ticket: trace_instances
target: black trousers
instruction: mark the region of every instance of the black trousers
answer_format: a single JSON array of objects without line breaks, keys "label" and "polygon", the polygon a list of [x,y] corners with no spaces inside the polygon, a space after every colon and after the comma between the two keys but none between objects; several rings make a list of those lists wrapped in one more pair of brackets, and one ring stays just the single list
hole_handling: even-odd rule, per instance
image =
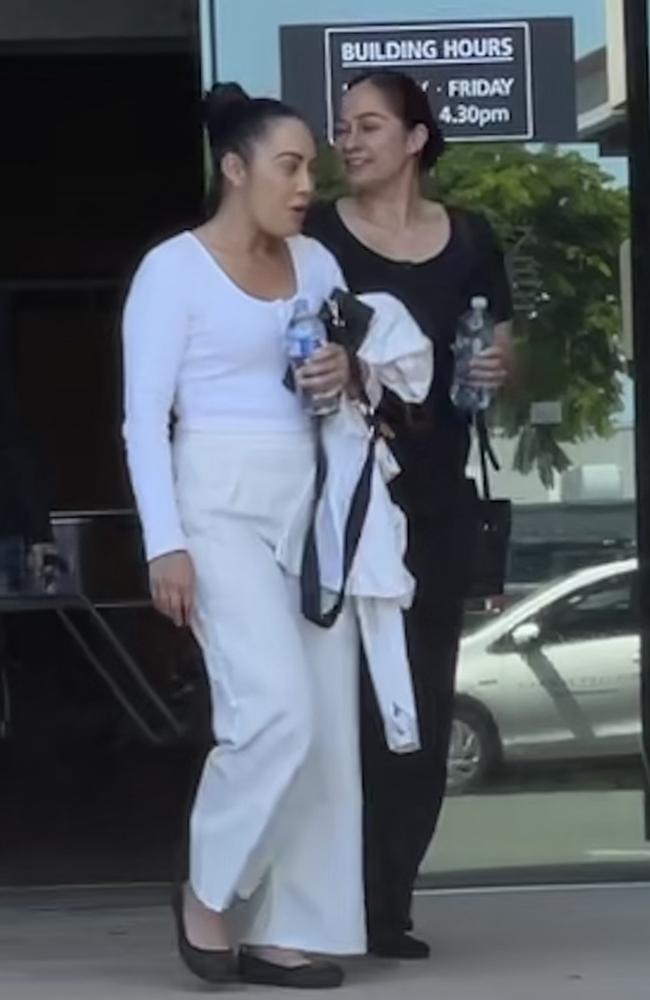
[{"label": "black trousers", "polygon": [[406,616],[407,641],[418,711],[422,749],[414,754],[396,755],[388,750],[374,693],[365,666],[362,671],[361,730],[364,792],[364,850],[367,921],[370,940],[402,933],[409,929],[413,887],[422,861],[436,829],[445,793],[448,751],[453,710],[455,671],[462,621],[467,559],[460,521],[448,507],[448,516],[409,518],[409,567],[418,582],[415,603]]}]

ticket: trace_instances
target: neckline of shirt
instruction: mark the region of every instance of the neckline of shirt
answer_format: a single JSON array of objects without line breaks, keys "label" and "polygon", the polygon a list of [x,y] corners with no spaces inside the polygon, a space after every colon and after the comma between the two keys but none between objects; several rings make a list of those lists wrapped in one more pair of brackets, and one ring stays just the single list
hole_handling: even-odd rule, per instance
[{"label": "neckline of shirt", "polygon": [[187,229],[184,233],[199,250],[203,257],[232,289],[248,300],[258,305],[274,307],[283,306],[290,306],[301,296],[301,280],[299,262],[291,239],[286,240],[293,267],[295,290],[291,296],[268,299],[253,295],[235,281],[222,265],[217,258],[197,235],[191,230]]},{"label": "neckline of shirt", "polygon": [[365,243],[354,233],[350,229],[340,214],[338,203],[334,202],[332,206],[335,219],[348,237],[352,241],[365,252],[385,264],[405,270],[410,270],[426,267],[441,260],[450,250],[454,241],[456,225],[453,212],[446,208],[450,226],[449,236],[443,247],[435,254],[423,260],[415,260],[392,258],[380,253]]}]

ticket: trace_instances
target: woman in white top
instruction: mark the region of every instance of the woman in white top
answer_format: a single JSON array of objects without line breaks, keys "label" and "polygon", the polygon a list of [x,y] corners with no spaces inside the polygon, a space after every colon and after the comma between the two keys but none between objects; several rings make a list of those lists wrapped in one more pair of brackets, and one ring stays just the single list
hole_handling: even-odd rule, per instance
[{"label": "woman in white top", "polygon": [[[212,693],[216,746],[207,757],[191,818],[189,884],[179,889],[175,900],[179,945],[184,960],[197,975],[214,983],[234,978],[280,986],[336,987],[344,978],[338,964],[308,960],[304,953],[352,954],[366,950],[362,891],[361,808],[357,726],[358,634],[349,606],[331,630],[319,629],[301,616],[297,581],[283,573],[274,549],[299,491],[313,471],[314,453],[308,420],[297,397],[284,386],[287,325],[297,298],[315,310],[343,280],[334,258],[318,242],[299,235],[312,190],[313,137],[298,115],[277,101],[249,98],[234,84],[215,88],[205,101],[218,201],[217,213],[204,225],[163,242],[146,255],[133,279],[124,314],[126,440],[129,466],[143,528],[154,605],[180,625],[191,624],[203,650]],[[333,345],[324,348],[301,377],[315,393],[342,392],[351,378],[345,351]],[[235,963],[231,934],[242,947]],[[172,412],[175,419],[173,442],[168,431]]]}]

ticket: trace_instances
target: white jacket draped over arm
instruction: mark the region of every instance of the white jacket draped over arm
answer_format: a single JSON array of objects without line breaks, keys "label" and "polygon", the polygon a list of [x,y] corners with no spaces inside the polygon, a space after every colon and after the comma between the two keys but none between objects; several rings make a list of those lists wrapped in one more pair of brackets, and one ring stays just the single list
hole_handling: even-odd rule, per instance
[{"label": "white jacket draped over arm", "polygon": [[[415,583],[404,562],[407,537],[406,517],[391,499],[387,485],[400,469],[385,440],[377,440],[370,501],[362,533],[345,592],[355,603],[366,657],[384,723],[388,747],[399,754],[420,749],[416,709],[406,646],[403,612],[413,601]],[[407,403],[420,403],[428,396],[433,374],[433,351],[431,341],[425,336],[401,302],[385,292],[358,296],[375,311],[358,355],[368,371],[367,395],[376,406],[385,387]],[[359,403],[345,397],[338,413],[323,422],[323,437],[328,459],[328,475],[316,522],[318,549],[325,604],[328,592],[337,593],[341,585],[344,530],[352,496],[367,455],[369,429]],[[288,572],[299,577],[305,534],[311,511],[314,482],[308,482],[288,520],[287,529],[277,548],[276,557]]]}]

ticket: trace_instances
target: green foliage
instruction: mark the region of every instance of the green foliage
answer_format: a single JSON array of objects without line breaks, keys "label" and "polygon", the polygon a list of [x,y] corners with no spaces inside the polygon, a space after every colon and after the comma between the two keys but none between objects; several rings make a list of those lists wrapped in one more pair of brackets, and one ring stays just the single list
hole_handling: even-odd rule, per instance
[{"label": "green foliage", "polygon": [[[624,369],[619,349],[620,317],[618,264],[620,244],[628,233],[629,215],[627,192],[615,188],[607,174],[596,164],[573,152],[562,152],[551,146],[534,153],[522,146],[469,144],[452,146],[426,184],[426,194],[451,204],[481,211],[488,217],[503,242],[514,288],[517,313],[515,332],[520,372],[517,381],[500,402],[496,419],[509,437],[519,436],[514,466],[524,473],[536,468],[546,486],[552,483],[554,471],[563,471],[569,464],[561,444],[611,434],[613,417],[620,405],[620,372]],[[317,181],[322,197],[334,198],[345,188],[335,155],[328,149],[321,155]],[[536,400],[562,400],[563,418],[560,426],[540,428],[530,425],[530,406]]]},{"label": "green foliage", "polygon": [[328,201],[335,200],[347,192],[340,159],[333,147],[329,146],[321,146],[316,162],[315,181],[317,194],[320,199]]}]

